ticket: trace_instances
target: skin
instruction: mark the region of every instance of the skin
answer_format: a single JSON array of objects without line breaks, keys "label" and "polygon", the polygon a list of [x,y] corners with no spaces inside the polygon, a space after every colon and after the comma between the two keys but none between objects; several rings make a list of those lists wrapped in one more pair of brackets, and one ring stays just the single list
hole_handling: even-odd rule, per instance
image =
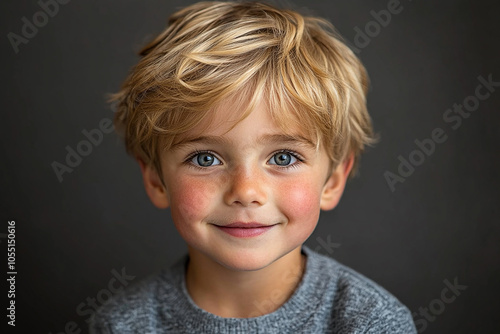
[{"label": "skin", "polygon": [[[162,157],[163,184],[154,168],[139,161],[147,194],[155,206],[162,209],[170,207],[172,218],[177,229],[187,243],[190,258],[186,275],[186,286],[193,301],[201,308],[213,314],[223,317],[246,318],[258,316],[275,311],[291,296],[302,276],[306,259],[301,253],[301,246],[315,229],[321,210],[331,210],[338,204],[353,163],[352,156],[331,171],[329,159],[323,147],[318,150],[302,136],[300,129],[291,129],[284,134],[272,120],[264,103],[260,102],[248,117],[229,130],[238,119],[238,114],[228,101],[215,110],[214,119],[208,128],[203,124],[189,131],[180,145],[176,146]],[[216,226],[235,222],[255,222],[274,226],[262,235],[248,238],[238,238],[224,232]],[[198,157],[212,160],[212,165],[205,167],[199,165]]]}]

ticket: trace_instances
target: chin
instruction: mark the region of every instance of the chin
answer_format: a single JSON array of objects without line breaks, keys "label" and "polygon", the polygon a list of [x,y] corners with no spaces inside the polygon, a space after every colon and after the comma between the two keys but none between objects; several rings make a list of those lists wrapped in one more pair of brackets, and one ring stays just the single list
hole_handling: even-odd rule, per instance
[{"label": "chin", "polygon": [[263,269],[267,267],[281,257],[283,254],[276,255],[271,252],[267,250],[262,251],[248,250],[228,254],[224,254],[221,256],[214,259],[218,263],[228,269],[236,271],[255,271]]}]

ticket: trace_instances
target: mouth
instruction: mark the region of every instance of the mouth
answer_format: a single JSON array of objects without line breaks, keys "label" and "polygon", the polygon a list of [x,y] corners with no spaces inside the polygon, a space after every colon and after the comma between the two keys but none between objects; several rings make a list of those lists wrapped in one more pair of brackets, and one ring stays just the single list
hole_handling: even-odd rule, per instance
[{"label": "mouth", "polygon": [[232,236],[242,238],[246,238],[255,237],[263,234],[273,228],[277,224],[270,225],[262,224],[254,222],[250,222],[246,223],[242,222],[237,222],[221,226],[222,225],[214,225],[220,230]]}]

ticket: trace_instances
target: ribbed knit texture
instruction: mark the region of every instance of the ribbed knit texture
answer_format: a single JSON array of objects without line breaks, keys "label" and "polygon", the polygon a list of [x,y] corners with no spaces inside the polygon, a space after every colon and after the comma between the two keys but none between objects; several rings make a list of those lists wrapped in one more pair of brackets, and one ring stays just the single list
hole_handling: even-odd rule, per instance
[{"label": "ribbed knit texture", "polygon": [[372,281],[328,257],[319,254],[303,245],[302,252],[308,256],[304,275],[296,290],[287,302],[274,312],[254,318],[223,318],[205,311],[197,306],[190,297],[185,286],[185,270],[188,259],[187,255],[170,268],[158,275],[129,288],[102,306],[94,316],[90,325],[90,333],[117,333],[121,334],[136,333],[180,333],[184,334],[209,333],[267,333],[271,334],[302,333],[397,333],[409,334],[417,333],[409,310],[388,292]]}]

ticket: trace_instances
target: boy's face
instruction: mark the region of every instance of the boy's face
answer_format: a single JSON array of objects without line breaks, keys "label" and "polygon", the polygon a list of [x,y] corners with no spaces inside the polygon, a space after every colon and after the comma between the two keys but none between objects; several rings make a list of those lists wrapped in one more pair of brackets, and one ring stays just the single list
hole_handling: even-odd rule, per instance
[{"label": "boy's face", "polygon": [[[213,122],[208,129],[194,128],[186,134],[185,139],[162,158],[163,177],[166,190],[152,168],[142,166],[147,192],[154,204],[161,208],[170,207],[173,220],[178,231],[188,244],[191,252],[197,252],[226,267],[236,270],[254,270],[263,268],[303,244],[313,231],[317,223],[321,209],[328,210],[336,206],[342,193],[351,164],[347,162],[330,172],[328,157],[323,147],[317,151],[313,143],[303,137],[300,129],[290,129],[285,133],[271,120],[264,103],[260,103],[249,115],[232,129],[227,131],[239,117],[230,104],[223,105],[216,111]],[[240,227],[226,227],[232,224]]]}]

